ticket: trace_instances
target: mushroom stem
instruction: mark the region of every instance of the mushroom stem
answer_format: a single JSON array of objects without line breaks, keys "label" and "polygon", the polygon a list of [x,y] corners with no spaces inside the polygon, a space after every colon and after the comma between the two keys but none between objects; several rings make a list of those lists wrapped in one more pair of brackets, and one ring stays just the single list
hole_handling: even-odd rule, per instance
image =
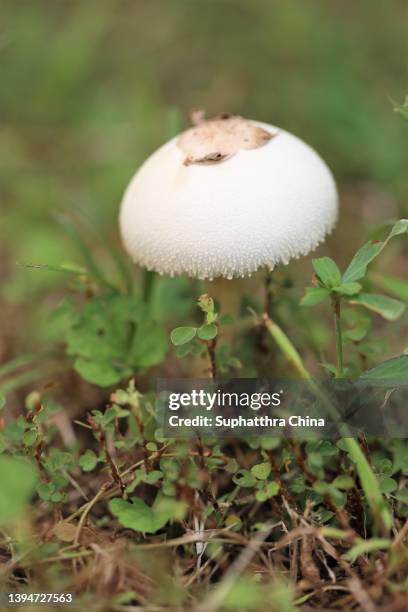
[{"label": "mushroom stem", "polygon": [[[272,285],[272,270],[266,268],[263,283],[263,292],[264,290],[263,298],[264,302],[263,307],[263,313],[269,317],[271,317],[272,305],[273,300]],[[261,354],[266,355],[270,352],[266,341],[267,331],[266,326],[262,325],[257,331],[256,340],[256,350]]]},{"label": "mushroom stem", "polygon": [[155,276],[155,272],[147,269],[143,270],[142,285],[142,292],[144,301],[147,303],[150,301]]},{"label": "mushroom stem", "polygon": [[273,298],[272,287],[272,270],[266,270],[265,279],[264,284],[265,282],[265,297],[264,312],[270,317],[271,311]]}]

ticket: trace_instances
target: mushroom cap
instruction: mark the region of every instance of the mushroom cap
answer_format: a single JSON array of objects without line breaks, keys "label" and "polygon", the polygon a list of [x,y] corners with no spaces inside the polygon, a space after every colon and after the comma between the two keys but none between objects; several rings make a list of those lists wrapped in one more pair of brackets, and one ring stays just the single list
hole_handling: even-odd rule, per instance
[{"label": "mushroom cap", "polygon": [[315,249],[335,225],[338,209],[337,189],[332,174],[320,156],[302,140],[283,130],[267,124],[247,121],[247,126],[261,135],[260,141],[251,146],[242,125],[238,131],[231,125],[223,148],[216,128],[205,140],[194,140],[202,127],[193,128],[166,143],[148,158],[133,177],[123,197],[120,213],[120,228],[125,248],[135,262],[161,274],[173,275],[184,274],[202,279],[242,277],[251,274],[261,267],[272,269],[278,264],[284,264]]}]

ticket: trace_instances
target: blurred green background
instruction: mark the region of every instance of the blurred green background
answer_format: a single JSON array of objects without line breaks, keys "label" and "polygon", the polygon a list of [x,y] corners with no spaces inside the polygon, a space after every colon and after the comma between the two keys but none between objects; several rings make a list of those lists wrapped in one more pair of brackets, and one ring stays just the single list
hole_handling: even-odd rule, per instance
[{"label": "blurred green background", "polygon": [[380,221],[403,214],[408,191],[408,129],[393,111],[389,97],[401,101],[407,92],[408,6],[406,0],[315,1],[231,0],[0,0],[0,187],[1,225],[0,260],[2,339],[0,358],[10,354],[10,344],[31,342],[45,330],[38,322],[53,302],[51,296],[67,281],[61,274],[23,269],[15,263],[56,264],[67,261],[81,262],[79,253],[58,224],[58,214],[81,214],[91,221],[87,230],[97,256],[104,257],[103,243],[98,245],[97,234],[106,232],[110,241],[119,245],[116,221],[120,199],[127,182],[143,159],[187,121],[192,108],[205,108],[208,115],[226,111],[266,121],[294,132],[315,147],[330,165],[340,184],[342,212],[339,228],[326,247],[342,264],[366,238],[368,229]]}]

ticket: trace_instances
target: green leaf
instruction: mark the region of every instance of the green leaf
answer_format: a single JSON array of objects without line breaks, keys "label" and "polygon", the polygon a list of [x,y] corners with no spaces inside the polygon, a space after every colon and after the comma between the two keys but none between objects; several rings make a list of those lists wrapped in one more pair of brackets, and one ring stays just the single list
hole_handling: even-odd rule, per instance
[{"label": "green leaf", "polygon": [[346,330],[343,334],[343,339],[345,340],[349,340],[355,342],[360,342],[367,334],[367,329],[364,327],[359,327],[354,329]]},{"label": "green leaf", "polygon": [[13,420],[5,427],[4,432],[5,437],[11,442],[14,443],[23,441],[24,433],[29,424],[21,414],[17,419]]},{"label": "green leaf", "polygon": [[408,505],[408,491],[406,490],[400,490],[395,494],[394,498],[402,504],[407,505]]},{"label": "green leaf", "polygon": [[148,472],[143,479],[143,481],[149,484],[154,484],[159,481],[163,477],[163,473],[159,470],[153,470],[149,472]]},{"label": "green leaf", "polygon": [[56,448],[51,448],[49,455],[45,462],[45,466],[49,471],[54,472],[63,469],[67,469],[73,465],[74,461],[73,455],[69,452],[65,451],[61,451]]},{"label": "green leaf", "polygon": [[297,495],[303,493],[306,489],[306,484],[305,480],[303,476],[299,475],[298,477],[297,475],[289,485],[290,490]]},{"label": "green leaf", "polygon": [[47,483],[41,482],[37,487],[37,494],[38,494],[40,498],[46,501],[50,501],[52,495],[55,491],[55,485],[52,483]]},{"label": "green leaf", "polygon": [[312,306],[317,304],[323,301],[330,296],[329,290],[323,287],[307,287],[305,293],[300,302],[300,305],[305,306]]},{"label": "green leaf", "polygon": [[178,479],[180,470],[180,465],[175,459],[169,458],[163,458],[160,462],[160,467],[161,471],[163,471],[165,475],[169,480],[174,481]]},{"label": "green leaf", "polygon": [[176,354],[178,358],[183,358],[192,353],[192,345],[187,343],[188,344],[181,345],[177,347]]},{"label": "green leaf", "polygon": [[125,361],[133,368],[139,368],[144,369],[149,368],[161,362],[165,356],[168,348],[168,342],[167,335],[163,327],[159,325],[155,322],[149,319],[149,315],[145,312],[139,314],[138,323]]},{"label": "green leaf", "polygon": [[115,418],[126,418],[130,415],[130,411],[126,409],[124,409],[119,406],[115,404],[109,409],[113,412],[113,417],[112,421]]},{"label": "green leaf", "polygon": [[260,480],[266,480],[270,474],[271,472],[271,466],[269,462],[265,462],[252,466],[251,471],[252,475],[256,478]]},{"label": "green leaf", "polygon": [[320,453],[316,452],[309,452],[307,458],[308,463],[312,469],[319,469],[323,464],[323,457]]},{"label": "green leaf", "polygon": [[59,491],[55,491],[55,492],[51,494],[50,500],[55,503],[57,503],[63,500],[64,499],[64,495],[63,493]]},{"label": "green leaf", "polygon": [[327,257],[323,257],[316,259],[312,260],[313,267],[317,276],[321,282],[327,289],[331,289],[341,284],[341,274],[339,269],[337,265],[331,258]]},{"label": "green leaf", "polygon": [[142,482],[149,484],[154,484],[158,482],[163,476],[163,472],[159,470],[152,470],[151,472],[147,472],[142,468],[135,471],[135,477],[126,488],[127,493],[133,492],[136,487]]},{"label": "green leaf", "polygon": [[311,452],[318,453],[323,456],[332,456],[337,454],[337,450],[334,444],[327,440],[312,440],[306,443],[306,447],[307,455]]},{"label": "green leaf", "polygon": [[342,539],[347,540],[349,537],[349,533],[346,531],[333,527],[323,527],[321,530],[322,535],[327,538]]},{"label": "green leaf", "polygon": [[278,437],[264,437],[259,440],[261,448],[262,448],[266,450],[273,450],[279,448],[282,442],[282,439]]},{"label": "green leaf", "polygon": [[353,282],[362,279],[366,273],[368,264],[376,258],[386,245],[391,238],[397,235],[405,233],[408,231],[408,219],[402,219],[395,223],[387,237],[384,241],[371,241],[367,243],[357,252],[343,275],[342,280],[344,283]]},{"label": "green leaf", "polygon": [[202,340],[209,341],[213,339],[217,336],[217,326],[214,324],[206,324],[197,329],[197,333],[198,337]]},{"label": "green leaf", "polygon": [[141,469],[135,471],[135,476],[133,480],[128,484],[126,488],[126,492],[129,494],[133,492],[136,488],[143,480],[143,476],[145,475],[145,471]]},{"label": "green leaf", "polygon": [[96,466],[98,462],[98,459],[95,453],[91,450],[87,450],[79,459],[79,463],[82,469],[86,472],[92,471]]},{"label": "green leaf", "polygon": [[385,550],[389,548],[391,544],[391,540],[384,538],[375,538],[368,540],[361,540],[343,555],[343,558],[351,562],[355,562],[359,556],[372,552],[380,550]]},{"label": "green leaf", "polygon": [[132,370],[118,367],[103,360],[99,361],[98,359],[92,360],[80,357],[74,361],[74,367],[78,374],[85,380],[91,383],[102,387],[111,386],[119,382],[128,375],[130,376]]},{"label": "green leaf", "polygon": [[340,506],[344,505],[345,501],[345,495],[341,492],[331,483],[327,483],[323,481],[316,481],[313,485],[314,491],[322,496],[326,494],[330,496],[332,500],[336,505]]},{"label": "green leaf", "polygon": [[362,293],[349,301],[351,304],[360,305],[380,315],[385,319],[391,321],[397,320],[403,313],[406,307],[404,303],[396,299],[381,295],[364,293]]},{"label": "green leaf", "polygon": [[146,306],[131,295],[123,295],[116,292],[108,292],[90,299],[80,311],[71,313],[71,320],[66,334],[67,352],[75,359],[74,366],[80,375],[89,382],[103,386],[110,386],[131,375],[134,369],[151,367],[162,360],[168,348],[168,342],[164,329],[152,320]]},{"label": "green leaf", "polygon": [[382,477],[379,479],[380,483],[380,489],[382,493],[390,493],[398,489],[398,484],[395,479],[388,477]]},{"label": "green leaf", "polygon": [[364,245],[356,254],[343,275],[343,282],[348,283],[361,279],[365,276],[368,264],[381,252],[384,247],[384,242],[369,242]]},{"label": "green leaf", "polygon": [[239,486],[242,487],[248,488],[252,487],[256,484],[256,480],[253,474],[249,470],[245,469],[240,469],[233,477],[233,482]]},{"label": "green leaf", "polygon": [[132,497],[130,501],[119,498],[112,499],[109,505],[110,510],[117,518],[121,525],[139,532],[151,533],[155,533],[165,525],[170,519],[179,517],[181,514],[180,510],[181,508],[180,503],[175,500],[162,498],[156,501],[152,507],[147,506],[139,497]]},{"label": "green leaf", "polygon": [[393,472],[393,463],[390,459],[386,458],[381,458],[374,456],[373,460],[374,466],[375,469],[378,474],[385,476],[390,476]]},{"label": "green leaf", "polygon": [[333,512],[328,510],[325,507],[321,506],[315,510],[319,522],[323,523],[327,522],[331,519],[333,518],[334,514]]},{"label": "green leaf", "polygon": [[349,476],[345,475],[341,475],[337,477],[336,477],[332,483],[331,484],[337,488],[342,490],[346,490],[351,488],[354,486],[354,482],[352,478]]},{"label": "green leaf", "polygon": [[224,469],[228,472],[232,474],[238,471],[238,463],[235,458],[229,458],[224,467]]},{"label": "green leaf", "polygon": [[263,488],[258,490],[255,495],[257,500],[260,502],[263,502],[278,494],[280,487],[278,483],[273,481],[274,482],[268,482]]},{"label": "green leaf", "polygon": [[196,328],[192,327],[178,327],[173,329],[170,336],[173,345],[178,346],[185,344],[191,341],[195,337],[197,332]]},{"label": "green leaf", "polygon": [[334,375],[337,375],[338,371],[337,365],[327,362],[321,362],[320,365],[329,372]]},{"label": "green leaf", "polygon": [[406,233],[408,233],[408,219],[399,219],[393,226],[387,240],[395,236],[400,235]]},{"label": "green leaf", "polygon": [[398,357],[388,360],[363,373],[360,377],[363,380],[378,380],[401,381],[408,379],[408,355],[403,355]]},{"label": "green leaf", "polygon": [[142,532],[150,533],[154,533],[166,524],[168,519],[167,517],[155,517],[154,513],[151,507],[147,506],[141,499],[134,497],[132,503],[120,498],[113,499],[109,504],[110,511],[117,517],[121,525],[127,528]]},{"label": "green leaf", "polygon": [[18,456],[12,456],[0,455],[0,525],[3,525],[11,519],[18,516],[26,507],[34,490],[36,483],[38,479],[37,472],[33,464]]},{"label": "green leaf", "polygon": [[333,291],[340,294],[340,295],[347,296],[352,296],[360,292],[360,291],[362,287],[360,283],[354,282],[345,282],[347,283],[343,283],[337,287],[333,287]]},{"label": "green leaf", "polygon": [[37,430],[35,429],[30,429],[25,432],[23,437],[23,441],[26,446],[31,446],[36,443],[37,437]]}]

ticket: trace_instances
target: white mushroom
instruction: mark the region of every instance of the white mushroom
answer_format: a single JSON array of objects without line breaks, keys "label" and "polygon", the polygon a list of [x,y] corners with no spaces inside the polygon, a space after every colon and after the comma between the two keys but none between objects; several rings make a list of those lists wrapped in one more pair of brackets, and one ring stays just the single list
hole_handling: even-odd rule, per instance
[{"label": "white mushroom", "polygon": [[331,172],[316,152],[300,139],[283,130],[267,124],[246,120],[239,117],[222,116],[193,127],[165,144],[148,158],[131,180],[123,199],[120,214],[120,228],[125,248],[135,262],[161,274],[173,275],[184,274],[202,279],[242,277],[251,274],[261,267],[272,269],[278,264],[286,264],[292,259],[308,253],[319,245],[336,223],[338,206],[336,186]]}]

